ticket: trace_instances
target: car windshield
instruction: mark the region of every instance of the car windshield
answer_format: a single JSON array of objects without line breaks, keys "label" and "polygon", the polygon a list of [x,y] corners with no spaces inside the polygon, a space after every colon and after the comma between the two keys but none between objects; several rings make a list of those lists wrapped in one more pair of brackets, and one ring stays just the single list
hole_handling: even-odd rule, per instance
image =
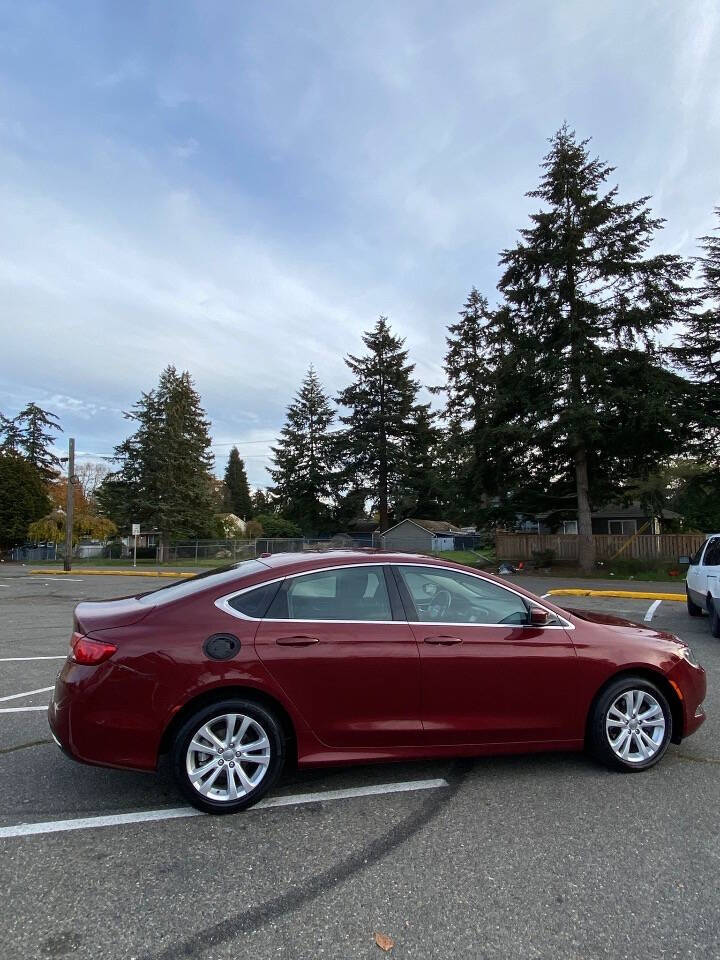
[{"label": "car windshield", "polygon": [[173,582],[154,591],[138,595],[137,600],[141,603],[151,606],[163,605],[225,583],[237,583],[254,574],[268,571],[268,566],[256,560],[245,560],[237,563],[216,568],[177,582]]}]

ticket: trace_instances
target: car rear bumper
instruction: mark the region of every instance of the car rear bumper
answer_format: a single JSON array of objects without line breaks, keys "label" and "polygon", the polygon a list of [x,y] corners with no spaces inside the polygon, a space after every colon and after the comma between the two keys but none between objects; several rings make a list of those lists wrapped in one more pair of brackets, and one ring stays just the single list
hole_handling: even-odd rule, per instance
[{"label": "car rear bumper", "polygon": [[121,701],[114,704],[108,693],[112,685],[112,668],[81,666],[68,659],[58,676],[48,710],[48,723],[54,740],[67,756],[82,763],[125,769],[148,771],[155,770],[160,736],[157,731],[148,728],[136,706]]}]

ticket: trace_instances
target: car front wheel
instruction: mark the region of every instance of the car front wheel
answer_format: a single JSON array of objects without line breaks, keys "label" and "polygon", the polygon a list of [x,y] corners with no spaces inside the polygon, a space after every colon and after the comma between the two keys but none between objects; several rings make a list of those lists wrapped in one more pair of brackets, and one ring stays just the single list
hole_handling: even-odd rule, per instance
[{"label": "car front wheel", "polygon": [[713,637],[720,638],[720,601],[709,597],[708,600],[708,610],[710,617],[710,630]]},{"label": "car front wheel", "polygon": [[614,769],[629,772],[644,770],[654,766],[664,754],[672,736],[672,714],[666,698],[660,689],[653,683],[641,677],[625,677],[610,685],[600,696],[593,709],[589,727],[589,738],[591,750],[597,759]]},{"label": "car front wheel", "polygon": [[691,598],[688,591],[686,590],[687,607],[688,613],[691,617],[700,617],[703,615],[703,611],[701,607],[695,603]]},{"label": "car front wheel", "polygon": [[206,706],[189,717],[177,732],[172,745],[172,768],[179,787],[191,804],[205,812],[222,814],[236,812],[254,804],[269,790],[280,774],[284,760],[284,740],[281,726],[273,714],[262,706],[251,701],[233,698]]}]

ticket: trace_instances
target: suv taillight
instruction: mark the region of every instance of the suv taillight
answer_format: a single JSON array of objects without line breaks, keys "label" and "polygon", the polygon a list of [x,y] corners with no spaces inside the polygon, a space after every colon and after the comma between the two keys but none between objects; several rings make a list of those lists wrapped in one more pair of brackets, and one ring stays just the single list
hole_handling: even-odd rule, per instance
[{"label": "suv taillight", "polygon": [[86,665],[97,665],[109,659],[116,652],[117,647],[110,643],[91,639],[78,633],[74,633],[71,640],[70,658],[79,664]]}]

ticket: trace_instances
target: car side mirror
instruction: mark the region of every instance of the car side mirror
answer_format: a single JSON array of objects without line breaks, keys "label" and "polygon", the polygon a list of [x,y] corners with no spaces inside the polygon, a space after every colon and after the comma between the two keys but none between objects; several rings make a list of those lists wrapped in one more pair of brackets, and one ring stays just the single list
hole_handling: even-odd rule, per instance
[{"label": "car side mirror", "polygon": [[551,614],[546,609],[534,606],[530,608],[529,615],[529,624],[533,626],[546,626],[553,618]]},{"label": "car side mirror", "polygon": [[680,556],[678,559],[678,564],[683,565],[690,565],[692,559],[688,556]]}]

